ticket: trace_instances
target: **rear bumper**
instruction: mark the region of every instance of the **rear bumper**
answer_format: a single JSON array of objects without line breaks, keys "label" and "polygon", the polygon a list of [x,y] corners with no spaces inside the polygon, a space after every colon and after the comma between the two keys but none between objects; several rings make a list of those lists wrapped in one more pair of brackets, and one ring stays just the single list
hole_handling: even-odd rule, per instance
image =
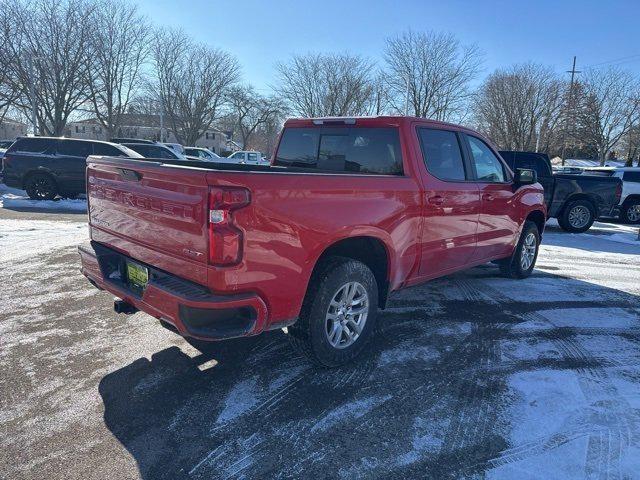
[{"label": "rear bumper", "polygon": [[[180,335],[206,340],[216,340],[257,334],[264,331],[268,315],[266,304],[258,295],[250,293],[230,295],[215,295],[202,286],[149,266],[96,242],[92,241],[79,247],[83,274],[98,288],[106,290],[137,308],[173,326]],[[124,274],[127,259],[147,267],[149,274],[149,281],[144,291],[140,292],[130,287]]]}]

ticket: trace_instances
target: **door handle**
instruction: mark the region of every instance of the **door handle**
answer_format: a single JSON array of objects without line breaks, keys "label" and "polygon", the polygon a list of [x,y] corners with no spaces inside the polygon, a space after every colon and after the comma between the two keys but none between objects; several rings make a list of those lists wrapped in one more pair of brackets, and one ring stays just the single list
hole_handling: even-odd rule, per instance
[{"label": "door handle", "polygon": [[435,195],[435,196],[428,197],[428,201],[430,204],[437,205],[442,205],[444,202],[444,197],[443,197],[439,195]]},{"label": "door handle", "polygon": [[486,201],[490,201],[494,200],[494,196],[492,194],[486,193],[482,195],[482,199]]}]

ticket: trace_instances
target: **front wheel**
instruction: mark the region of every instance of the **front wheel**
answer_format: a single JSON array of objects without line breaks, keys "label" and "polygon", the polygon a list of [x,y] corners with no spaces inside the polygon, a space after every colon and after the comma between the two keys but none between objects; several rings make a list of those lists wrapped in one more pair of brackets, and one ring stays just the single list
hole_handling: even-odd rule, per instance
[{"label": "front wheel", "polygon": [[624,204],[621,214],[621,219],[626,223],[632,224],[636,224],[640,223],[640,200],[635,200]]},{"label": "front wheel", "polygon": [[526,221],[520,238],[512,256],[504,260],[500,264],[500,269],[503,274],[508,277],[518,279],[522,279],[530,276],[534,268],[537,259],[541,237],[537,225],[531,221]]},{"label": "front wheel", "polygon": [[313,277],[298,322],[287,328],[294,347],[309,356],[312,361],[326,367],[335,367],[346,364],[355,359],[363,350],[375,329],[378,300],[377,282],[371,270],[362,262],[342,257],[332,257],[325,262]]},{"label": "front wheel", "polygon": [[569,203],[564,209],[558,220],[559,225],[566,231],[573,233],[581,233],[587,231],[592,225],[594,223],[596,214],[595,209],[591,202],[584,200],[577,200]]}]

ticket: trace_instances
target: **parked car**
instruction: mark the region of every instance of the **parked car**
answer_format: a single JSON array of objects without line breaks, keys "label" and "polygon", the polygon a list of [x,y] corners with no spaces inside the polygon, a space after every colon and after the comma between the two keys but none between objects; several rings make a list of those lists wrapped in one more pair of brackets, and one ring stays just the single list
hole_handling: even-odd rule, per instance
[{"label": "parked car", "polygon": [[130,138],[113,138],[109,141],[113,143],[124,144],[130,143],[141,144],[141,143],[148,144],[155,144],[159,143],[151,140],[144,139]]},{"label": "parked car", "polygon": [[349,119],[299,119],[286,121],[272,167],[204,162],[200,168],[116,158],[89,158],[87,171],[91,242],[79,248],[83,273],[94,285],[120,298],[113,304],[117,312],[132,313],[140,309],[159,319],[164,326],[192,340],[216,340],[254,334],[287,326],[293,343],[322,365],[335,366],[353,361],[374,332],[378,307],[384,308],[390,292],[490,261],[496,261],[504,274],[515,279],[529,276],[533,270],[545,222],[543,191],[532,170],[520,169],[513,175],[488,140],[472,130],[445,123],[407,117],[377,117]]},{"label": "parked car", "polygon": [[228,160],[235,163],[257,165],[268,165],[269,163],[263,156],[261,152],[255,151],[236,151],[228,157]]},{"label": "parked car", "polygon": [[2,161],[4,183],[8,186],[25,190],[31,199],[48,200],[53,199],[58,195],[65,197],[74,197],[86,190],[85,179],[86,159],[89,155],[117,157],[142,158],[139,154],[121,145],[107,142],[53,137],[21,137],[16,140],[7,151]]},{"label": "parked car", "polygon": [[176,160],[188,160],[185,156],[162,144],[151,144],[129,143],[122,144],[146,158]]},{"label": "parked car", "polygon": [[596,218],[611,216],[618,204],[622,193],[622,184],[619,179],[583,174],[578,175],[559,173],[553,174],[548,156],[540,153],[512,151],[500,151],[501,156],[512,169],[525,168],[536,170],[538,180],[544,188],[545,202],[549,217],[556,218],[561,228],[567,231],[577,233],[587,231],[591,226]]},{"label": "parked car", "polygon": [[616,209],[613,215],[626,223],[636,224],[640,223],[640,167],[601,167],[599,168],[590,168],[585,171],[586,174],[607,176],[621,179],[622,183],[622,193]]},{"label": "parked car", "polygon": [[192,157],[196,157],[202,160],[211,161],[222,161],[223,159],[215,153],[210,150],[206,148],[196,147],[185,147],[185,155]]}]

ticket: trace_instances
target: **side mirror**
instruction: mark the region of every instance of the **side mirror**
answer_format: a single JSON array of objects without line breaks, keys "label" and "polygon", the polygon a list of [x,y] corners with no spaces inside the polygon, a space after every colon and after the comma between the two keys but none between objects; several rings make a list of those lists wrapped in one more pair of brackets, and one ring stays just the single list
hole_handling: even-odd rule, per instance
[{"label": "side mirror", "polygon": [[537,173],[535,170],[530,169],[518,168],[515,173],[514,178],[514,183],[517,188],[524,185],[529,185],[534,184],[538,182]]}]

